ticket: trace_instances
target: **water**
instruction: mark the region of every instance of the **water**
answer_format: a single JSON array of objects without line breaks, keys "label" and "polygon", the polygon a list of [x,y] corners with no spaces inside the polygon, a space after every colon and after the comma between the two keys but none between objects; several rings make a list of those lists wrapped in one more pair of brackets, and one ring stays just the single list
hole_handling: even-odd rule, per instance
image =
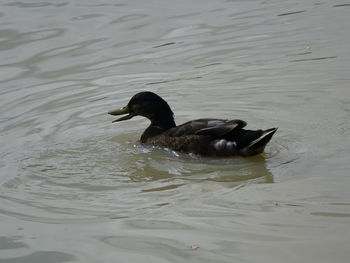
[{"label": "water", "polygon": [[[342,1],[287,1],[267,0],[237,1],[72,1],[5,1],[0,2],[0,155],[0,262],[307,262],[348,262],[350,233],[349,154],[350,116],[349,65],[349,4]],[[142,90],[150,90],[163,96],[172,107],[178,124],[200,117],[242,118],[253,128],[280,127],[263,155],[250,158],[204,158],[142,147],[136,142],[148,122],[140,118],[112,125],[113,117],[107,115],[107,111],[125,105],[131,96]]]}]

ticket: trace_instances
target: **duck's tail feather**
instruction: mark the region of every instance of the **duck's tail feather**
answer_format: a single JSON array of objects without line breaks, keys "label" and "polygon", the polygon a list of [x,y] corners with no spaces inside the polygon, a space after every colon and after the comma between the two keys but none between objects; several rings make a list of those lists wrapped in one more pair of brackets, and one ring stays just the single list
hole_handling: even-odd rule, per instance
[{"label": "duck's tail feather", "polygon": [[265,147],[272,137],[277,130],[279,128],[271,128],[264,131],[263,132],[261,136],[254,140],[247,146],[239,150],[240,155],[245,156],[249,156],[259,154],[263,152]]}]

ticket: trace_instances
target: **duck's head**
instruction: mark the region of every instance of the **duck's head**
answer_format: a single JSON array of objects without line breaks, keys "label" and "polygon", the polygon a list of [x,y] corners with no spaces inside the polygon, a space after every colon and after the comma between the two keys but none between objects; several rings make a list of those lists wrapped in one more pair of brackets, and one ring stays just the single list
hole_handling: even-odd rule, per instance
[{"label": "duck's head", "polygon": [[[132,118],[137,115],[145,117],[151,120],[154,125],[158,125],[161,123],[166,126],[175,126],[173,118],[173,113],[166,101],[156,94],[152,92],[147,91],[138,93],[132,97],[126,106],[119,109],[113,110],[108,112],[108,114],[113,115],[121,115],[128,114],[112,122],[117,122],[127,120]],[[169,123],[166,125],[164,124]]]}]

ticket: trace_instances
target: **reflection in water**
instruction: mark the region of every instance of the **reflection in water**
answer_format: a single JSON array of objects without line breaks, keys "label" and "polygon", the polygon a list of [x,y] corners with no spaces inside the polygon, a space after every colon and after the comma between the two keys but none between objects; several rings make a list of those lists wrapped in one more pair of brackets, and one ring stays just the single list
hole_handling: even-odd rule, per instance
[{"label": "reflection in water", "polygon": [[[246,158],[241,157],[223,158],[206,158],[185,154],[179,154],[164,149],[144,147],[135,143],[138,133],[117,135],[108,140],[95,138],[91,140],[84,140],[68,144],[56,144],[44,151],[40,151],[22,161],[23,175],[7,182],[2,186],[7,188],[7,195],[2,197],[5,202],[0,207],[1,212],[26,220],[44,222],[67,222],[104,220],[115,216],[113,211],[118,211],[118,218],[131,217],[155,205],[160,206],[164,205],[164,201],[160,201],[153,193],[166,191],[168,197],[175,198],[182,193],[181,187],[205,182],[220,183],[227,187],[234,187],[251,182],[260,183],[273,183],[273,177],[270,171],[266,168],[266,157],[262,155]],[[133,204],[134,210],[128,209],[129,204]],[[22,193],[21,197],[16,194],[19,189]],[[137,205],[132,203],[141,198]],[[118,195],[118,203],[113,201]],[[108,203],[109,209],[104,208]],[[17,211],[22,206],[21,212]]]}]

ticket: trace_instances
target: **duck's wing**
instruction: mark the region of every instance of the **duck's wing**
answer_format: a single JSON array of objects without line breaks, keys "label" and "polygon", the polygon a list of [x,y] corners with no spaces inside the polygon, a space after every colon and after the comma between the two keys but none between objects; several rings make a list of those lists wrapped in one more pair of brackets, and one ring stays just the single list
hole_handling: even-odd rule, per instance
[{"label": "duck's wing", "polygon": [[232,131],[237,129],[241,129],[247,125],[247,123],[241,120],[234,120],[212,119],[199,119],[190,121],[178,126],[171,129],[167,131],[167,134],[172,137],[175,137],[189,135],[199,135],[210,136],[215,138],[219,138],[224,135]]}]

